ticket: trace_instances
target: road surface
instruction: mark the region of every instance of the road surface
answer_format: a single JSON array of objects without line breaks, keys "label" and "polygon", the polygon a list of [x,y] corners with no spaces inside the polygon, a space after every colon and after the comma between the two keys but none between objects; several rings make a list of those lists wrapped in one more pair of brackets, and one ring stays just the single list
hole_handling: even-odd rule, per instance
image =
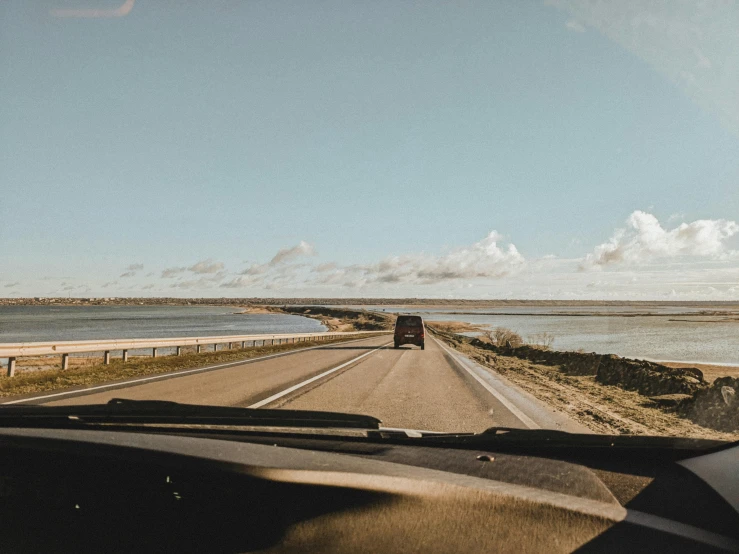
[{"label": "road surface", "polygon": [[425,351],[411,346],[393,349],[391,334],[351,342],[322,346],[205,370],[184,372],[178,376],[157,376],[146,381],[138,380],[126,385],[104,385],[81,391],[49,395],[37,401],[56,405],[103,403],[113,398],[172,400],[185,403],[351,412],[372,415],[382,420],[383,426],[424,430],[474,432],[493,426],[525,428],[553,428],[576,432],[588,432],[585,428],[549,408],[487,369],[483,368],[431,337],[427,337]]}]

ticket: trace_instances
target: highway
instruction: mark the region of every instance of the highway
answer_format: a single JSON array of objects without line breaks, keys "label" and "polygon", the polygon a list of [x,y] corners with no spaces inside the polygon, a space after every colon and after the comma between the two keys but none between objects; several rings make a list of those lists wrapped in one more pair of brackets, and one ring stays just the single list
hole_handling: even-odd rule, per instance
[{"label": "highway", "polygon": [[425,351],[411,346],[393,349],[390,334],[349,342],[315,347],[290,353],[184,372],[178,375],[157,376],[148,380],[136,379],[129,383],[98,386],[82,391],[47,394],[28,401],[58,405],[104,403],[113,398],[170,400],[184,403],[351,412],[371,415],[381,419],[385,427],[440,431],[476,432],[492,426],[524,428],[552,428],[576,432],[588,431],[565,416],[550,409],[491,371],[483,368],[428,336]]}]

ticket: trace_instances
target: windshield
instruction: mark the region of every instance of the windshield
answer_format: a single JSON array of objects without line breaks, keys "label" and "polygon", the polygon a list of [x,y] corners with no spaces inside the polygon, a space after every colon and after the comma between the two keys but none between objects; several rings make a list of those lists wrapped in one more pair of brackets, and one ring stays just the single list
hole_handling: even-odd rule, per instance
[{"label": "windshield", "polygon": [[172,3],[131,0],[8,1],[0,4],[0,252],[0,403],[16,405],[104,404],[114,398],[262,409],[370,415],[387,428],[476,433],[492,427],[739,440],[739,5],[735,2],[700,3],[539,1],[525,2],[241,2],[230,0]]},{"label": "windshield", "polygon": [[399,327],[403,326],[404,327],[421,327],[422,323],[422,319],[417,316],[398,316],[396,320],[396,326]]}]

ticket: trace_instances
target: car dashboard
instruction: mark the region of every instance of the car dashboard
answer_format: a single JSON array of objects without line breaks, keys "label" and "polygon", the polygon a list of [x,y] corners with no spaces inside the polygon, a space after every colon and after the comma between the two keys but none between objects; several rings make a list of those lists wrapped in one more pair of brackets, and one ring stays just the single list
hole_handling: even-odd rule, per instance
[{"label": "car dashboard", "polygon": [[735,504],[739,466],[739,449],[734,447],[681,462],[647,455],[619,457],[617,453],[566,451],[551,455],[501,449],[466,449],[364,441],[356,439],[234,434],[228,436],[181,432],[6,428],[0,430],[0,534],[3,551],[146,552],[472,552],[733,551],[739,551],[739,515]]}]

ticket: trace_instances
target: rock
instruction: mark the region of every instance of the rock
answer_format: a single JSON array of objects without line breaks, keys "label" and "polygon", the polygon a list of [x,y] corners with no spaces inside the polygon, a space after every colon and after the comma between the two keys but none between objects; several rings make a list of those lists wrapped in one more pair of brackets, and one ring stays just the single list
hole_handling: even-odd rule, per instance
[{"label": "rock", "polygon": [[612,385],[651,397],[675,394],[692,394],[706,387],[706,383],[702,372],[696,368],[672,368],[653,362],[623,358],[616,355],[604,355],[580,352],[543,350],[526,345],[513,347],[508,344],[504,347],[497,347],[488,342],[483,342],[478,339],[472,339],[471,344],[482,349],[508,356],[513,356],[539,364],[559,366],[564,374],[581,376],[594,375],[598,383]]},{"label": "rock", "polygon": [[727,406],[731,406],[734,402],[735,398],[735,389],[730,386],[721,386],[721,392],[723,399]]},{"label": "rock", "polygon": [[650,397],[650,399],[660,406],[665,407],[678,407],[681,403],[692,399],[692,395],[688,394],[681,394],[669,394],[654,396]]},{"label": "rock", "polygon": [[739,404],[736,400],[736,391],[739,386],[739,378],[723,377],[715,380],[710,386],[696,392],[692,400],[678,406],[678,412],[682,415],[703,426],[723,431],[732,432],[739,431]]}]

